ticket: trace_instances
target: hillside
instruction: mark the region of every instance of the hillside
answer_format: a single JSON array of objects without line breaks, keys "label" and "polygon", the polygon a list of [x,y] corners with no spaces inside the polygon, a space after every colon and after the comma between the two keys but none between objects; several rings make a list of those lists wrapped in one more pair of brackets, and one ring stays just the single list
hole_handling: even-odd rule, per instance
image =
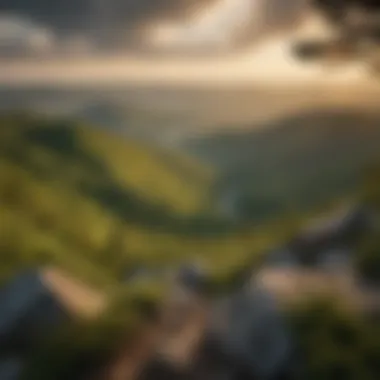
[{"label": "hillside", "polygon": [[366,112],[342,110],[318,110],[311,112],[282,118],[255,131],[231,126],[226,133],[216,133],[209,136],[190,140],[187,146],[190,152],[199,157],[208,164],[212,164],[221,173],[221,179],[215,190],[225,202],[230,202],[235,212],[250,219],[260,220],[269,216],[277,215],[281,211],[308,209],[336,198],[352,193],[365,166],[380,156],[380,114],[376,112]]},{"label": "hillside", "polygon": [[[217,169],[214,173],[191,159],[149,145],[119,137],[98,129],[67,120],[51,119],[28,115],[3,115],[1,119],[0,140],[0,205],[2,212],[0,231],[0,245],[4,259],[0,277],[5,278],[21,268],[43,263],[56,264],[98,283],[118,282],[131,265],[175,264],[189,257],[201,257],[211,265],[212,272],[227,275],[235,265],[240,266],[280,240],[307,214],[320,205],[353,193],[363,169],[378,154],[380,131],[377,116],[341,113],[303,115],[291,118],[259,132],[231,133],[191,141],[188,148]],[[251,222],[260,222],[285,214],[276,224],[253,229],[250,225],[232,225],[218,216],[220,202],[231,202],[234,210]]]},{"label": "hillside", "polygon": [[[294,239],[311,216],[306,214],[289,214],[261,226],[235,225],[220,220],[215,213],[217,199],[213,197],[214,175],[193,161],[131,140],[124,140],[93,128],[66,120],[50,119],[29,115],[9,115],[2,115],[0,123],[0,251],[2,260],[0,283],[29,268],[46,264],[49,269],[44,275],[44,283],[72,307],[102,309],[105,300],[106,310],[93,322],[77,321],[63,325],[37,350],[30,353],[23,374],[25,379],[74,378],[73,373],[87,370],[86,364],[93,370],[99,358],[108,360],[110,352],[119,351],[119,344],[126,342],[128,351],[137,342],[139,333],[146,331],[145,319],[168,289],[162,275],[162,268],[173,269],[190,258],[201,259],[207,274],[205,291],[210,295],[231,290],[244,284],[264,262],[265,255]],[[337,143],[345,162],[336,161],[349,173],[377,152],[370,152],[378,145],[377,134],[370,129],[359,132],[353,128],[330,130],[323,123],[309,138],[294,126],[288,128],[294,138],[287,138],[285,131],[272,129],[255,136],[251,143],[255,153],[259,153],[268,160],[262,163],[274,178],[282,173],[277,169],[288,163],[300,167],[297,159],[302,152],[304,158],[316,142],[311,159],[317,153],[331,163],[333,156],[324,157],[323,151],[332,155],[333,148],[326,142]],[[356,268],[366,279],[378,281],[379,266],[378,253],[379,242],[377,235],[370,235],[354,259]],[[379,171],[377,167],[357,197],[365,196],[367,204],[372,208],[379,205]],[[232,138],[229,145],[233,154],[225,162],[236,168],[239,161],[231,159],[238,156],[242,142]],[[311,193],[310,203],[315,203],[317,190],[335,193],[326,185],[330,179],[321,177],[321,183],[314,182],[315,193]],[[358,344],[347,355],[361,358],[368,353]],[[321,169],[320,176],[325,175],[328,164],[321,159],[316,167]],[[246,181],[236,182],[243,189],[255,183],[247,176]],[[133,281],[133,274],[143,268],[142,281]],[[124,362],[136,352],[132,350],[121,363],[128,368],[134,361]],[[313,352],[321,346],[313,341],[305,346]],[[194,330],[184,330],[186,341],[192,340]],[[364,150],[359,142],[364,134],[368,140]],[[303,160],[304,171],[313,163]],[[278,216],[282,208],[276,208],[272,211]],[[257,215],[261,221],[269,213]],[[269,154],[278,160],[278,168]],[[299,179],[301,173],[290,172]],[[91,287],[82,286],[82,279]],[[345,177],[337,170],[340,180]],[[269,192],[272,188],[263,182]],[[320,151],[322,145],[329,150]],[[79,302],[81,296],[86,302]]]},{"label": "hillside", "polygon": [[217,270],[219,264],[225,268],[252,253],[252,237],[250,233],[233,231],[228,223],[217,217],[211,195],[213,179],[212,174],[190,159],[135,142],[118,138],[101,131],[65,120],[50,119],[27,115],[2,115],[0,134],[0,204],[2,215],[0,222],[0,246],[3,261],[0,277],[4,279],[23,268],[44,264],[55,264],[98,284],[107,284],[121,280],[130,266],[143,264],[153,266],[166,263],[172,265],[189,257],[199,256],[213,261],[213,270]]},{"label": "hillside", "polygon": [[[20,155],[22,149],[26,160],[28,154],[27,149],[32,156],[38,148],[58,158],[68,159],[66,166],[76,166],[79,175],[88,173],[88,177],[109,177],[109,181],[113,180],[121,186],[128,187],[132,192],[139,193],[141,197],[155,204],[167,206],[174,212],[185,215],[193,215],[204,209],[207,200],[207,188],[211,182],[211,174],[198,165],[186,158],[174,155],[132,142],[104,132],[95,131],[89,126],[82,126],[71,121],[25,118],[13,129],[12,122],[6,122],[1,135],[7,135],[7,140],[2,136],[2,143],[8,146],[8,154],[11,148],[9,142],[13,144],[13,153]],[[37,159],[29,163],[37,168],[38,164]]]}]

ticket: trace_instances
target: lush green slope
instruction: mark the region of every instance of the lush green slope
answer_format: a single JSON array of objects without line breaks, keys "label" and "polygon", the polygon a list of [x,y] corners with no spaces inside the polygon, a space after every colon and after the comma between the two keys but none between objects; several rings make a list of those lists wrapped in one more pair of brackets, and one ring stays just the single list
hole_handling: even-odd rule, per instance
[{"label": "lush green slope", "polygon": [[[23,121],[18,120],[16,128],[12,128],[11,123],[5,123],[2,134],[8,134],[8,139],[2,137],[3,145],[13,142],[14,154],[23,155],[26,159],[27,149],[31,155],[43,155],[42,149],[47,152],[57,160],[64,159],[68,170],[72,170],[72,175],[92,177],[99,177],[103,179],[108,176],[109,181],[114,180],[115,184],[129,189],[145,200],[158,205],[163,205],[175,212],[187,215],[195,214],[200,211],[204,212],[207,201],[207,189],[211,180],[211,174],[186,158],[153,149],[134,142],[126,141],[119,137],[64,121],[52,121],[28,118]],[[76,174],[72,169],[75,165]],[[32,158],[37,161],[40,157]]]},{"label": "lush green slope", "polygon": [[344,110],[342,111],[318,110],[311,113],[291,116],[266,126],[261,131],[245,132],[234,132],[234,126],[230,128],[230,133],[213,135],[207,138],[189,142],[190,150],[219,169],[222,174],[222,179],[216,190],[221,193],[232,190],[241,196],[240,211],[248,217],[256,219],[276,214],[281,210],[292,208],[298,209],[313,206],[353,191],[364,166],[380,155],[380,113],[374,113]]},{"label": "lush green slope", "polygon": [[[293,230],[288,214],[273,227],[256,229],[254,236],[250,227],[232,226],[216,217],[213,174],[187,158],[113,136],[93,128],[68,121],[50,120],[28,115],[8,115],[1,117],[0,140],[0,241],[3,264],[0,275],[5,276],[22,267],[47,262],[55,262],[97,281],[119,280],[129,265],[142,262],[152,265],[180,261],[186,257],[200,256],[209,260],[215,270],[230,270],[232,265],[239,265],[254,252],[263,252],[262,248],[276,243],[288,229]],[[242,205],[249,216],[257,220],[276,215],[286,210],[289,203],[299,209],[313,206],[352,190],[362,167],[379,153],[380,130],[375,117],[344,116],[340,115],[312,117],[313,123],[305,127],[305,118],[294,119],[281,128],[275,128],[249,136],[225,136],[197,144],[197,149],[211,155],[226,171],[220,188],[231,183],[243,194]]]},{"label": "lush green slope", "polygon": [[252,252],[252,235],[248,232],[235,232],[225,223],[216,218],[210,198],[210,191],[213,179],[210,173],[188,159],[130,141],[125,141],[88,127],[76,125],[70,122],[44,119],[27,115],[9,115],[3,115],[0,121],[0,205],[2,216],[0,220],[0,240],[2,259],[1,277],[6,277],[20,268],[43,263],[56,263],[92,280],[103,283],[120,279],[128,266],[136,262],[144,262],[153,265],[179,261],[189,256],[199,255],[226,268]]}]

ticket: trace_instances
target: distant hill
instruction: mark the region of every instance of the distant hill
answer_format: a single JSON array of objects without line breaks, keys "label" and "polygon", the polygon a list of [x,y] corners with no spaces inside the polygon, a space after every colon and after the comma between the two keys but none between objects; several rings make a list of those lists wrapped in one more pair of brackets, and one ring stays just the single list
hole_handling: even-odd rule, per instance
[{"label": "distant hill", "polygon": [[188,150],[215,167],[221,173],[221,179],[215,190],[221,198],[233,203],[234,211],[256,220],[290,209],[299,210],[317,205],[352,192],[364,167],[372,161],[380,156],[380,114],[375,112],[364,112],[345,110],[327,110],[321,109],[278,120],[254,131],[248,127],[242,132],[234,132],[234,125],[227,129],[231,132],[213,134],[207,137],[192,139],[187,146]]}]

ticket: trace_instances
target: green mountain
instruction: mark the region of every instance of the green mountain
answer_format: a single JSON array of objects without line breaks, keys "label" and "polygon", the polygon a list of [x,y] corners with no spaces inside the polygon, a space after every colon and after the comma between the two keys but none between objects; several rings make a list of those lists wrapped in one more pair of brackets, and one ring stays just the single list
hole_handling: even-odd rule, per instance
[{"label": "green mountain", "polygon": [[5,114],[0,119],[0,204],[2,215],[0,222],[0,247],[3,264],[0,273],[0,278],[6,278],[20,269],[46,263],[59,265],[90,281],[103,284],[120,281],[128,266],[141,263],[151,266],[176,263],[188,257],[200,256],[213,262],[213,269],[227,268],[252,252],[252,235],[247,232],[238,232],[217,215],[217,208],[212,196],[214,174],[189,158],[119,137],[85,125],[79,125],[69,120],[59,120],[27,115]]},{"label": "green mountain", "polygon": [[246,132],[236,132],[236,126],[231,126],[228,133],[220,134],[216,133],[208,137],[189,141],[187,149],[220,172],[220,179],[215,191],[223,198],[232,203],[235,210],[239,215],[258,221],[290,210],[305,210],[353,192],[365,166],[380,156],[380,113],[373,112],[317,110],[311,112],[282,119],[254,131],[250,128],[238,128]]}]

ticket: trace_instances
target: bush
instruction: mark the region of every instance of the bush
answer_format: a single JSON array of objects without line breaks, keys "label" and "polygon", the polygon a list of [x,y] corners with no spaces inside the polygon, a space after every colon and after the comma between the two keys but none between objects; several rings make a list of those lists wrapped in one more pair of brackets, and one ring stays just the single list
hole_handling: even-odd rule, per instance
[{"label": "bush", "polygon": [[315,299],[291,309],[289,316],[289,322],[293,332],[295,341],[297,342],[298,362],[300,366],[299,379],[350,379],[354,380],[369,379],[375,380],[378,374],[380,355],[379,347],[380,341],[380,327],[367,321],[362,317],[342,307],[337,300]]},{"label": "bush", "polygon": [[66,325],[37,351],[30,360],[24,374],[24,380],[64,380],[78,378],[102,367],[117,351],[120,347],[130,343],[143,330],[145,321],[149,319],[156,308],[150,293],[145,296],[126,292],[116,295],[107,311],[99,318],[93,322],[78,321]]},{"label": "bush", "polygon": [[362,278],[366,281],[373,283],[380,283],[380,237],[376,236],[367,239],[359,251],[358,256],[356,260],[356,266],[357,270]]}]

